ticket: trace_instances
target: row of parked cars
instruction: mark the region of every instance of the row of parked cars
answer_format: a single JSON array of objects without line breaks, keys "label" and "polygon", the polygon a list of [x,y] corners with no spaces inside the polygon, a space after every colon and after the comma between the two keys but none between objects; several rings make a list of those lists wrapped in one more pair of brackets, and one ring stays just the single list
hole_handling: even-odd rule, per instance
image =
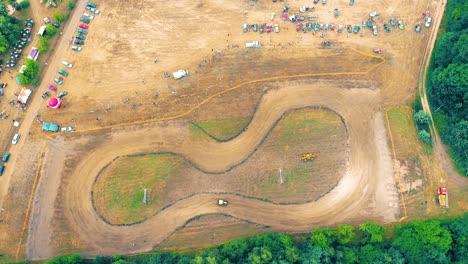
[{"label": "row of parked cars", "polygon": [[[72,46],[72,50],[77,51],[81,51],[82,47],[85,43],[86,35],[88,34],[88,30],[90,21],[94,19],[94,15],[84,12],[82,17],[80,18],[81,24],[80,23],[78,30],[77,28],[78,33],[75,37],[75,39],[73,42],[74,46]],[[87,2],[86,7],[88,11],[94,14],[98,14],[101,12],[95,8],[98,6],[96,4],[91,2]]]},{"label": "row of parked cars", "polygon": [[10,59],[6,62],[6,67],[9,68],[16,66],[17,62],[22,54],[23,50],[24,49],[31,34],[31,31],[34,25],[34,21],[30,18],[28,18],[25,22],[25,27],[20,33],[21,35],[21,39],[16,42],[13,47],[13,50],[10,55]]},{"label": "row of parked cars", "polygon": [[[6,151],[2,157],[2,165],[0,165],[0,176],[2,176],[5,168],[5,165],[8,161],[10,157],[10,153]],[[16,133],[13,138],[12,140],[12,144],[17,144],[19,140],[20,136],[20,134],[18,133]]]}]

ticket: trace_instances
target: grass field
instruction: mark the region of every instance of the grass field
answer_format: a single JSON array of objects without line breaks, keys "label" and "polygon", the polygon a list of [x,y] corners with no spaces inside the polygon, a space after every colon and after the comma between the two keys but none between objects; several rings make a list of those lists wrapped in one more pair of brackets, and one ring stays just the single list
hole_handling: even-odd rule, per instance
[{"label": "grass field", "polygon": [[[97,209],[107,220],[115,224],[134,223],[145,219],[154,213],[154,208],[160,204],[159,197],[163,196],[166,191],[166,178],[177,175],[178,168],[184,163],[182,159],[169,154],[149,154],[142,156],[134,156],[121,158],[115,161],[99,175],[94,188],[94,202]],[[147,189],[147,205],[143,204],[144,189]]]},{"label": "grass field", "polygon": [[208,134],[215,138],[219,141],[223,141],[228,140],[234,137],[241,132],[242,129],[246,126],[249,119],[248,116],[244,118],[239,118],[227,119],[215,120],[201,121],[190,126],[191,132],[193,137],[199,139],[206,137],[206,134]]}]

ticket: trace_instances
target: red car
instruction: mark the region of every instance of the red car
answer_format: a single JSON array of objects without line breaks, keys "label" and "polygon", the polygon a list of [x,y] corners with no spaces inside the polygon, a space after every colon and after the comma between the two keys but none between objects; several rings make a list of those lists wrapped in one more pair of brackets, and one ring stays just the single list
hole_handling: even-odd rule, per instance
[{"label": "red car", "polygon": [[330,28],[332,31],[335,30],[335,25],[336,24],[332,23],[330,24]]},{"label": "red car", "polygon": [[297,23],[296,26],[296,30],[299,31],[301,30],[302,26],[302,24],[301,23]]},{"label": "red car", "polygon": [[288,13],[284,12],[283,11],[282,16],[283,21],[286,21],[287,19],[287,14]]},{"label": "red car", "polygon": [[84,24],[80,24],[79,27],[83,29],[87,29],[90,27],[88,25]]},{"label": "red car", "polygon": [[56,91],[57,89],[58,88],[51,84],[48,84],[48,88],[53,91]]},{"label": "red car", "polygon": [[271,33],[271,25],[266,25],[266,31],[267,33]]}]

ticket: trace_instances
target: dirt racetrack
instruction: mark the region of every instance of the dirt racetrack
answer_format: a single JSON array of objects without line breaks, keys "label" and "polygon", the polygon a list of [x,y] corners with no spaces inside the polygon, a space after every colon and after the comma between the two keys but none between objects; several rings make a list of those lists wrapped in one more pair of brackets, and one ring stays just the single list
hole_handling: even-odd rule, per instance
[{"label": "dirt racetrack", "polygon": [[[281,34],[241,33],[243,23],[269,23],[270,11],[280,11],[281,6],[270,1],[227,1],[209,0],[168,2],[156,0],[134,1],[97,1],[101,13],[92,21],[83,51],[77,54],[70,51],[68,42],[74,31],[84,4],[80,2],[49,65],[38,94],[45,91],[45,84],[52,80],[63,59],[73,62],[74,66],[61,89],[70,92],[63,100],[65,107],[59,110],[45,109],[45,102],[32,101],[22,133],[26,134],[34,119],[34,111],[39,111],[44,120],[57,122],[62,126],[77,124],[78,133],[58,136],[48,141],[39,183],[32,206],[26,251],[29,259],[43,259],[58,254],[51,246],[56,238],[56,219],[62,220],[79,243],[70,245],[71,249],[81,248],[86,255],[142,252],[151,249],[193,218],[205,214],[221,213],[280,231],[307,231],[316,226],[373,219],[383,221],[395,221],[401,217],[386,129],[381,105],[406,103],[413,97],[419,65],[429,33],[427,29],[418,35],[412,29],[420,12],[439,2],[387,1],[358,2],[351,8],[346,1],[316,7],[322,23],[333,21],[332,9],[336,6],[342,11],[336,23],[359,24],[373,10],[381,11],[382,16],[376,19],[379,27],[392,16],[406,21],[407,30],[388,33],[381,30],[376,37],[367,29],[358,34],[338,34],[330,31],[327,36],[334,44],[329,50],[322,47],[323,39],[317,34],[296,32],[292,23],[280,21]],[[293,205],[282,205],[242,197],[234,193],[221,195],[210,192],[209,186],[198,194],[175,202],[143,223],[130,226],[110,226],[98,216],[91,203],[91,189],[96,176],[102,168],[117,156],[146,152],[168,151],[180,154],[204,170],[215,172],[225,170],[238,164],[253,152],[280,116],[289,110],[306,106],[322,106],[337,112],[347,124],[350,156],[346,172],[336,188],[316,202]],[[256,91],[251,93],[243,87],[232,101],[258,101],[257,95],[262,96],[257,112],[247,130],[238,137],[225,143],[191,141],[183,114],[174,120],[159,122],[144,122],[150,118],[165,117],[183,113],[212,95],[245,82],[251,82],[248,86]],[[164,78],[163,73],[186,67],[192,76],[180,81]],[[380,59],[363,56],[352,49],[368,52],[377,47],[384,49],[385,63],[379,64]],[[244,42],[258,39],[265,44],[264,48],[253,51],[243,48]],[[15,148],[35,158],[38,151],[28,153],[26,140]],[[217,207],[217,198],[229,199],[229,207]],[[208,114],[214,110],[219,116],[223,108],[218,106],[203,111]],[[308,1],[286,2],[296,9]],[[16,166],[28,165],[28,157],[16,161]],[[39,125],[33,125],[33,132],[39,134]],[[230,100],[233,96],[222,94],[211,99],[225,96]],[[101,129],[107,125],[119,125],[123,126]],[[129,125],[124,122],[142,122],[137,125]],[[304,74],[299,79],[287,77]],[[268,89],[273,81],[275,89]]]},{"label": "dirt racetrack", "polygon": [[[285,82],[283,89],[273,90],[265,94],[248,130],[232,141],[224,143],[204,143],[199,145],[184,140],[189,132],[179,125],[177,121],[164,123],[146,125],[137,129],[132,127],[115,129],[94,148],[78,152],[83,157],[77,165],[80,169],[73,171],[66,176],[67,186],[63,191],[65,197],[63,207],[70,224],[90,248],[92,252],[103,254],[127,253],[148,250],[166,238],[179,227],[192,218],[202,214],[223,213],[252,222],[270,226],[276,230],[305,231],[317,224],[331,224],[339,222],[372,207],[368,201],[379,202],[383,196],[393,196],[393,194],[382,192],[377,186],[377,177],[392,178],[392,165],[386,157],[390,155],[384,138],[379,137],[384,129],[382,115],[375,115],[379,105],[379,91],[358,87],[346,90],[337,88],[332,81],[321,81],[314,84],[305,82],[300,84]],[[234,194],[222,194],[222,198],[228,199],[231,205],[223,208],[216,205],[216,199],[220,198],[219,194],[207,193],[191,196],[176,202],[143,223],[131,226],[110,226],[100,219],[92,205],[90,193],[95,177],[102,168],[118,155],[154,151],[173,151],[181,154],[202,168],[209,171],[220,171],[235,165],[252,152],[272,125],[287,110],[311,105],[327,107],[342,115],[347,124],[349,136],[350,158],[347,171],[336,188],[316,202],[297,205],[280,205],[241,197]],[[397,200],[383,208],[375,208],[368,214],[394,221],[399,217],[399,206]],[[70,150],[79,144],[72,139],[67,139],[66,147]],[[52,177],[60,171],[47,170],[43,172]],[[380,209],[390,209],[386,213]],[[381,154],[377,155],[379,147]]]}]

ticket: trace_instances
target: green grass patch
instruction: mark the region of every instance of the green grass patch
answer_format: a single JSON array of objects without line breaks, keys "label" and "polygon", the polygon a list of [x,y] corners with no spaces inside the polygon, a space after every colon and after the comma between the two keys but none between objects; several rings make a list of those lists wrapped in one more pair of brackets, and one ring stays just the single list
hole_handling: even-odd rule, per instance
[{"label": "green grass patch", "polygon": [[[111,223],[125,224],[134,223],[145,219],[155,212],[154,205],[159,205],[158,200],[159,196],[164,195],[166,182],[168,177],[176,175],[183,162],[182,159],[170,154],[150,154],[143,156],[124,157],[117,160],[99,175],[94,188],[94,202],[99,212]],[[144,189],[147,189],[147,204],[143,204],[144,193]]]},{"label": "green grass patch", "polygon": [[416,152],[419,146],[422,146],[422,142],[419,141],[413,117],[412,109],[408,107],[397,107],[395,108],[387,108],[386,110],[390,124],[391,131],[397,157],[401,157],[405,158],[410,156]]},{"label": "green grass patch", "polygon": [[224,119],[216,120],[212,120],[202,121],[191,125],[190,129],[193,137],[196,138],[202,138],[207,134],[220,141],[228,140],[238,135],[245,126],[246,126],[249,119],[246,117],[242,118]]}]

